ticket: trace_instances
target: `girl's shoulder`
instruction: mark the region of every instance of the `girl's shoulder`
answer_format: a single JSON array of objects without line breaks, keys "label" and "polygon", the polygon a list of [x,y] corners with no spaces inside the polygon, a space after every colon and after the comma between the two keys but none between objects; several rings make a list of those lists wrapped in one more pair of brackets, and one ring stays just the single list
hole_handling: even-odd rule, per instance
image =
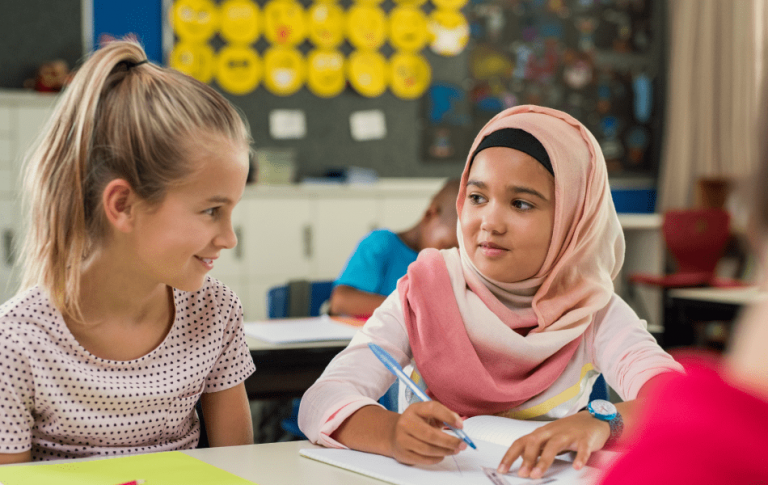
[{"label": "girl's shoulder", "polygon": [[59,336],[60,313],[53,304],[45,291],[37,285],[28,289],[21,291],[0,306],[0,335],[15,341],[19,341],[40,338],[52,338],[52,336]]},{"label": "girl's shoulder", "polygon": [[233,290],[217,279],[208,275],[201,289],[191,292],[174,289],[174,295],[177,311],[176,312],[203,308],[216,309],[221,312],[230,312],[241,307],[240,300]]}]

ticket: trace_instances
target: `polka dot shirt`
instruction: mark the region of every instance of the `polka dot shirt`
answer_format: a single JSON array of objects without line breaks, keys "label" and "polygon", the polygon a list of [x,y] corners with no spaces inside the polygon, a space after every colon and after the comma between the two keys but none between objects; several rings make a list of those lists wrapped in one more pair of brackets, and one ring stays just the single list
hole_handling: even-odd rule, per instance
[{"label": "polka dot shirt", "polygon": [[244,337],[241,305],[236,295],[219,281],[208,277],[202,289],[193,293],[174,289],[175,320],[167,336],[159,346],[144,356],[130,361],[111,361],[94,356],[82,347],[69,331],[60,313],[52,304],[46,293],[37,287],[24,291],[0,307],[0,453],[20,453],[30,449],[34,461],[93,456],[110,456],[195,448],[199,439],[200,425],[194,407],[203,392],[214,392],[231,388],[243,381],[256,370]]}]

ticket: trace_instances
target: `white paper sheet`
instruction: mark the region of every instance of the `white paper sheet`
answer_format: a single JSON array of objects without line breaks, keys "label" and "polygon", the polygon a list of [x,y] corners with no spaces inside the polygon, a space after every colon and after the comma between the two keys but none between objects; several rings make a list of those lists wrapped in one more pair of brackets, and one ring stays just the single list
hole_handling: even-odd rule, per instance
[{"label": "white paper sheet", "polygon": [[350,340],[359,329],[350,325],[335,321],[327,316],[292,319],[279,319],[260,322],[244,322],[245,335],[270,343],[288,343],[333,340]]}]

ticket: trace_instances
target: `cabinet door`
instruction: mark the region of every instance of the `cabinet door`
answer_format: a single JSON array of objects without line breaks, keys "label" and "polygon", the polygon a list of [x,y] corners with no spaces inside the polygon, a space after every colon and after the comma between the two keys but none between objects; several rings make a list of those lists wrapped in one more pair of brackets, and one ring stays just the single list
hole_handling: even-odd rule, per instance
[{"label": "cabinet door", "polygon": [[20,277],[19,268],[17,263],[18,259],[17,249],[20,236],[20,229],[17,203],[13,200],[2,199],[0,202],[0,304],[6,301],[15,294],[20,283]]},{"label": "cabinet door", "polygon": [[14,145],[13,141],[15,134],[11,128],[11,106],[4,104],[0,104],[0,192],[11,192],[16,190],[17,181],[13,178],[16,171],[14,168]]},{"label": "cabinet door", "polygon": [[385,197],[380,201],[381,227],[389,229],[396,232],[400,232],[410,228],[417,224],[425,212],[431,200],[431,195],[425,195],[421,196]]},{"label": "cabinet door", "polygon": [[310,274],[310,262],[312,258],[311,237],[312,239],[310,203],[306,197],[297,197],[265,198],[259,197],[241,201],[243,218],[241,240],[243,255],[243,272],[248,275],[248,284],[252,283],[251,278],[258,278],[262,276],[280,276],[286,281],[292,278],[308,278]]},{"label": "cabinet door", "polygon": [[336,279],[352,252],[363,237],[372,230],[379,227],[377,207],[377,200],[371,197],[365,198],[337,198],[321,197],[313,205],[315,212],[313,228],[313,259],[314,263],[313,274],[314,279]]}]

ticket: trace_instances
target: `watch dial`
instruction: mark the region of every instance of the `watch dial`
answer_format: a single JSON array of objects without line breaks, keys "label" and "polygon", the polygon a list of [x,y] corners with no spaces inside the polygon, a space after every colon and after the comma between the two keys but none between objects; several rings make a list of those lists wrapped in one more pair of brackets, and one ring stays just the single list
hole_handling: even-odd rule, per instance
[{"label": "watch dial", "polygon": [[615,413],[615,406],[611,403],[607,401],[603,400],[597,400],[592,402],[592,407],[594,411],[598,414],[605,415],[609,415]]}]

